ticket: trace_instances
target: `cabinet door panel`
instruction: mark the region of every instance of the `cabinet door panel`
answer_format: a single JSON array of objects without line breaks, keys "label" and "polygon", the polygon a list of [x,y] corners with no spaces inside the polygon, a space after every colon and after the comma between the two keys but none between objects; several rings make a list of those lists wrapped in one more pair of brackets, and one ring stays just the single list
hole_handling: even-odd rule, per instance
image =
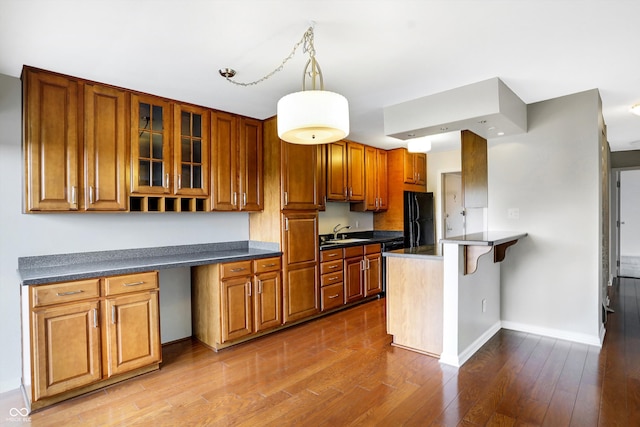
[{"label": "cabinet door panel", "polygon": [[85,163],[84,207],[88,210],[127,210],[126,189],[126,156],[127,96],[125,92],[112,88],[91,84],[86,84],[84,94],[84,148]]},{"label": "cabinet door panel", "polygon": [[259,211],[263,209],[263,182],[262,178],[263,174],[262,139],[262,125],[260,121],[246,118],[242,118],[240,130],[240,145],[239,166],[240,172],[239,181],[239,192],[241,196],[240,205],[241,210],[250,211]]},{"label": "cabinet door panel", "polygon": [[348,160],[347,173],[348,201],[363,201],[365,196],[365,170],[364,145],[349,141],[347,145],[348,154],[347,155]]},{"label": "cabinet door panel", "polygon": [[170,116],[171,106],[168,102],[160,98],[145,95],[131,94],[131,136],[130,140],[131,154],[131,172],[130,181],[132,193],[162,194],[171,193],[173,178],[171,172]]},{"label": "cabinet door panel", "polygon": [[282,157],[281,161],[282,169],[282,182],[283,198],[282,205],[283,209],[293,209],[297,210],[312,209],[317,209],[321,207],[322,203],[319,199],[320,167],[318,160],[318,147],[313,145],[304,145],[287,143],[282,140]]},{"label": "cabinet door panel", "polygon": [[105,304],[106,308],[104,318],[108,363],[108,377],[162,361],[161,356],[158,309],[158,292],[152,291],[106,299]]},{"label": "cabinet door panel", "polygon": [[26,171],[27,175],[25,182],[26,209],[30,211],[65,211],[78,210],[78,82],[56,75],[27,70],[24,98],[24,132]]},{"label": "cabinet door panel", "polygon": [[361,264],[363,257],[358,257],[345,259],[344,264],[345,277],[344,284],[345,289],[344,296],[344,302],[348,303],[356,301],[364,297],[363,274]]},{"label": "cabinet door panel", "polygon": [[284,323],[290,322],[308,317],[319,312],[318,311],[317,266],[314,264],[290,268],[286,270],[284,297]]},{"label": "cabinet door panel", "polygon": [[255,278],[254,291],[254,328],[256,332],[278,326],[282,324],[281,306],[282,294],[280,271],[276,271],[258,274]]},{"label": "cabinet door panel", "polygon": [[174,193],[182,195],[208,195],[209,181],[209,149],[210,145],[209,114],[208,109],[192,106],[174,105],[174,136],[173,140],[174,150]]},{"label": "cabinet door panel", "polygon": [[382,291],[381,274],[381,268],[382,262],[381,255],[382,254],[378,253],[365,256],[365,259],[369,267],[365,271],[365,297],[373,295],[378,294]]},{"label": "cabinet door panel", "polygon": [[327,188],[327,199],[334,201],[345,201],[347,198],[347,153],[345,141],[339,141],[327,145],[327,180],[326,184]]},{"label": "cabinet door panel", "polygon": [[98,301],[75,303],[38,310],[33,313],[33,329],[32,342],[34,365],[34,392],[35,400],[45,397],[55,395],[72,389],[92,383],[101,379],[101,372],[100,331],[98,319]]},{"label": "cabinet door panel", "polygon": [[253,332],[252,325],[252,285],[250,276],[239,277],[222,281],[221,286],[221,305],[222,329],[221,339],[222,343],[249,335]]},{"label": "cabinet door panel", "polygon": [[383,211],[388,209],[388,183],[387,179],[388,167],[388,155],[385,150],[377,149],[377,177],[378,199],[378,203],[377,210]]},{"label": "cabinet door panel", "polygon": [[283,215],[284,229],[284,234],[283,239],[284,245],[285,264],[289,265],[308,262],[317,262],[318,258],[317,217],[317,213],[291,213]]},{"label": "cabinet door panel", "polygon": [[212,177],[213,181],[211,198],[212,196],[212,210],[225,211],[237,210],[238,201],[238,190],[236,185],[237,175],[237,160],[238,152],[237,139],[238,125],[237,118],[230,114],[217,112],[212,115],[213,148],[212,155]]}]

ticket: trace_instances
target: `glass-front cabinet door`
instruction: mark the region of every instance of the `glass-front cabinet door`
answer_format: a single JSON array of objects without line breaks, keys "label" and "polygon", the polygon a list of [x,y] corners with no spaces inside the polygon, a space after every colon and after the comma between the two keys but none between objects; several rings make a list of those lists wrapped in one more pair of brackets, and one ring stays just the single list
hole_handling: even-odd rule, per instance
[{"label": "glass-front cabinet door", "polygon": [[175,171],[174,190],[176,194],[189,195],[208,195],[209,169],[209,114],[206,109],[193,106],[174,105],[174,165]]},{"label": "glass-front cabinet door", "polygon": [[132,94],[131,153],[132,158],[131,165],[131,193],[140,193],[162,194],[171,192],[172,179],[171,174],[171,143],[169,139],[170,103],[156,97]]}]

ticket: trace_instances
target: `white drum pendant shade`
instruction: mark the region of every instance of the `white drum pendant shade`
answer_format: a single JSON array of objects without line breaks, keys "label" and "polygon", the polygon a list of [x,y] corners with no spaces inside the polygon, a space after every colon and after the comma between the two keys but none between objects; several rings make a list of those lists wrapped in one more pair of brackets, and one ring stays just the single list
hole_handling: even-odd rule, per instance
[{"label": "white drum pendant shade", "polygon": [[321,90],[304,90],[281,97],[277,105],[277,120],[278,134],[281,139],[287,142],[299,144],[320,144],[338,141],[348,136],[349,132],[349,121],[348,100],[343,96],[333,92]]}]

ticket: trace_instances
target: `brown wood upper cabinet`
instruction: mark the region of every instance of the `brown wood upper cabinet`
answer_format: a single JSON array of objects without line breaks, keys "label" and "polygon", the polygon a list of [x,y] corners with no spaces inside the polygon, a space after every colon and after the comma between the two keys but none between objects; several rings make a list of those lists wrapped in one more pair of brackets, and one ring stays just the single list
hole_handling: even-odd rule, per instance
[{"label": "brown wood upper cabinet", "polygon": [[209,195],[209,151],[210,143],[209,111],[202,107],[174,104],[174,120],[173,155],[175,171],[174,193],[182,195]]},{"label": "brown wood upper cabinet", "polygon": [[126,136],[128,97],[126,92],[41,70],[25,67],[23,75],[24,105],[24,144],[26,179],[25,198],[25,211],[122,210],[127,210],[125,182]]},{"label": "brown wood upper cabinet", "polygon": [[365,197],[365,146],[355,142],[345,140],[332,143],[327,145],[327,199],[333,201],[363,201]]},{"label": "brown wood upper cabinet", "polygon": [[413,184],[422,186],[426,186],[426,153],[411,153],[404,149],[404,182],[407,184]]},{"label": "brown wood upper cabinet", "polygon": [[315,210],[323,208],[324,202],[321,196],[322,192],[320,186],[323,181],[321,177],[321,154],[322,146],[293,144],[281,141],[281,164],[282,210]]},{"label": "brown wood upper cabinet", "polygon": [[365,194],[364,201],[360,203],[351,203],[351,211],[375,211],[373,212],[383,211],[388,209],[387,162],[387,151],[368,146],[365,146]]},{"label": "brown wood upper cabinet", "polygon": [[263,209],[263,193],[262,172],[263,168],[262,149],[262,125],[260,121],[215,111],[212,115],[213,144],[212,163],[212,210],[227,211],[259,211]]}]

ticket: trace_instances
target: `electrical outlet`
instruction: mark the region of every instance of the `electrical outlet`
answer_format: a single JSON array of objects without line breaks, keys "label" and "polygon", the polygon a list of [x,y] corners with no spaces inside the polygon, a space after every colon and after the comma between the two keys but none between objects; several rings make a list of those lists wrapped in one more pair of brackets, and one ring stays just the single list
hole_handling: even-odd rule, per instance
[{"label": "electrical outlet", "polygon": [[482,301],[482,312],[485,313],[487,308],[487,301],[488,300],[484,299]]},{"label": "electrical outlet", "polygon": [[519,208],[508,208],[507,213],[507,218],[510,219],[519,219]]},{"label": "electrical outlet", "polygon": [[358,229],[359,227],[359,221],[356,220],[355,223],[355,228]]}]

